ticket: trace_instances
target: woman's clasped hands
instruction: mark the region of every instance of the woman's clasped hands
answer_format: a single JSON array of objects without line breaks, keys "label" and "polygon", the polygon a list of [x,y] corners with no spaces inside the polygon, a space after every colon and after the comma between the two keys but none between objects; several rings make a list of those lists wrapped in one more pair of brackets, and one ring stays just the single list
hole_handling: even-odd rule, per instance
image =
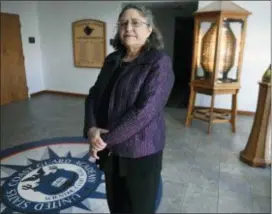
[{"label": "woman's clasped hands", "polygon": [[90,155],[96,159],[99,159],[97,152],[98,152],[106,148],[107,144],[102,140],[101,135],[102,134],[108,133],[108,130],[102,129],[96,127],[92,127],[89,131],[88,133],[88,137],[90,144],[90,150],[89,148]]}]

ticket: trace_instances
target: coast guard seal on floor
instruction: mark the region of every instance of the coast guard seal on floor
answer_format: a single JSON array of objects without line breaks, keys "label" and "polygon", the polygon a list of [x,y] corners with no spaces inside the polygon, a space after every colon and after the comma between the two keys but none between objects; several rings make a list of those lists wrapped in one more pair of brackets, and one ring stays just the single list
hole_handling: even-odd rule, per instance
[{"label": "coast guard seal on floor", "polygon": [[104,179],[102,174],[88,154],[89,147],[87,143],[82,141],[82,139],[72,138],[61,138],[29,143],[21,146],[6,150],[0,153],[1,165],[1,186],[2,192],[1,209],[1,213],[93,213],[107,213],[109,212],[106,200]]},{"label": "coast guard seal on floor", "polygon": [[[89,151],[89,145],[87,141],[80,137],[69,137],[65,138],[56,138],[27,143],[4,150],[0,151],[1,171],[1,189],[0,214],[30,213],[44,213],[48,214],[69,213],[109,213],[108,205],[106,200],[104,174],[96,166],[93,158],[90,158]],[[162,195],[162,180],[161,180],[158,192],[156,204],[157,210],[160,203]]]}]

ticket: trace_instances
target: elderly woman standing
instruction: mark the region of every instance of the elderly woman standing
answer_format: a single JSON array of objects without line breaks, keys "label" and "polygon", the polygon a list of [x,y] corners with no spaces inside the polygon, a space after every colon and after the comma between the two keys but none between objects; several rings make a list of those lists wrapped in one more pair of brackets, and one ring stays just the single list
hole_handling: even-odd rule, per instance
[{"label": "elderly woman standing", "polygon": [[105,174],[107,199],[109,207],[111,213],[154,213],[156,196],[160,179],[162,164],[163,150],[165,146],[165,132],[164,109],[173,86],[174,78],[171,59],[162,49],[163,45],[161,34],[155,25],[151,11],[141,6],[129,5],[124,7],[118,18],[118,31],[114,39],[113,45],[116,51],[107,56],[102,69],[95,84],[90,90],[85,103],[85,119],[84,136],[90,140],[90,154],[97,159],[97,163]]}]

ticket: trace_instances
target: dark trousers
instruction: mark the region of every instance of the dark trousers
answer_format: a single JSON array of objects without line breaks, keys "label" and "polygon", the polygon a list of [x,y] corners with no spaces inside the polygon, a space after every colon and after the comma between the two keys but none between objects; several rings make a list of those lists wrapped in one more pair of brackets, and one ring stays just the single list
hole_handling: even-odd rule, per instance
[{"label": "dark trousers", "polygon": [[160,178],[160,170],[156,170],[148,172],[149,173],[135,175],[135,173],[124,176],[120,176],[117,169],[110,173],[105,173],[106,190],[108,205],[111,213],[122,213],[145,214],[155,214],[155,204]]}]

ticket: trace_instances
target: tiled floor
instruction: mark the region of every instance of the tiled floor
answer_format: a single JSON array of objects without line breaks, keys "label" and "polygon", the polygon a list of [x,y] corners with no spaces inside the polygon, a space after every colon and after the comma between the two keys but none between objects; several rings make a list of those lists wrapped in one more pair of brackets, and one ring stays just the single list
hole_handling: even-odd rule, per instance
[{"label": "tiled floor", "polygon": [[[237,134],[231,133],[229,124],[214,125],[211,136],[206,134],[207,127],[206,124],[199,121],[194,121],[191,128],[184,128],[184,122],[186,111],[184,110],[169,108],[165,110],[167,126],[167,145],[165,152],[163,173],[164,187],[164,193],[159,212],[176,213],[200,212],[205,213],[270,213],[271,201],[271,168],[261,169],[252,168],[239,161],[238,154],[245,146],[253,121],[253,117],[238,117],[237,126]],[[3,149],[31,141],[39,140],[45,138],[69,136],[79,136],[82,134],[83,116],[83,105],[84,101],[82,98],[66,97],[54,95],[41,95],[28,101],[16,103],[1,107],[1,148]]]}]

